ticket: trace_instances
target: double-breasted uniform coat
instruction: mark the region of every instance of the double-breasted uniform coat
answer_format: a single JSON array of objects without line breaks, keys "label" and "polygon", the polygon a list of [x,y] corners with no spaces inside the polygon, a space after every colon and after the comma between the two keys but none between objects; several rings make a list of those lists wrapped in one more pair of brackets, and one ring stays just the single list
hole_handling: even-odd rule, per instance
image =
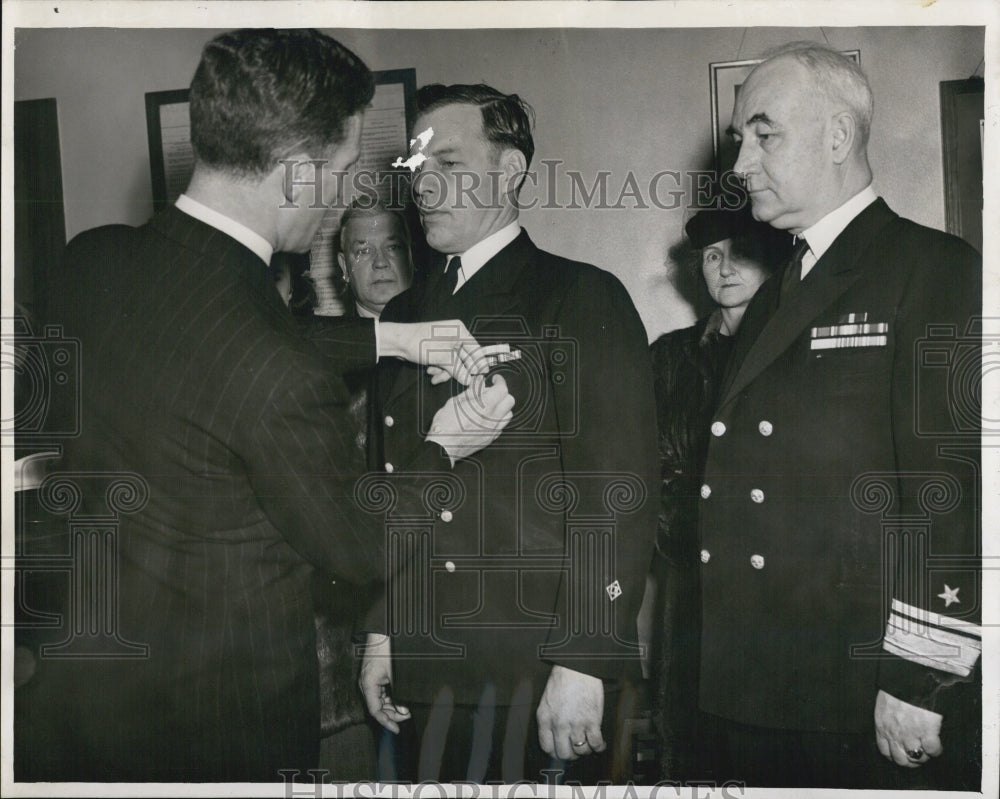
[{"label": "double-breasted uniform coat", "polygon": [[980,649],[979,536],[979,326],[982,298],[980,257],[961,240],[902,219],[877,199],[850,222],[788,299],[779,302],[780,278],[763,286],[746,313],[713,419],[700,508],[703,629],[699,703],[705,711],[742,723],[783,729],[846,732],[871,731],[875,697],[880,687],[901,700],[946,713],[943,686],[973,678]]},{"label": "double-breasted uniform coat", "polygon": [[[481,344],[510,343],[512,357],[496,367],[516,399],[513,420],[494,444],[451,468],[445,457],[440,468],[459,481],[434,493],[431,523],[386,513],[386,523],[397,531],[400,551],[414,551],[411,566],[392,580],[383,619],[392,635],[394,694],[401,702],[433,702],[444,685],[452,690],[455,702],[475,704],[488,684],[496,689],[496,704],[535,703],[553,662],[613,681],[637,668],[636,621],[655,531],[657,472],[654,401],[644,328],[623,286],[610,273],[540,251],[523,231],[453,294],[439,290],[443,258],[425,282],[398,296],[383,310],[383,321],[460,318]],[[414,456],[438,406],[459,387],[449,384],[432,386],[421,368],[401,363],[379,370],[377,425],[371,438],[376,465],[397,474],[414,470]],[[515,699],[513,690],[526,679],[534,690]]]}]

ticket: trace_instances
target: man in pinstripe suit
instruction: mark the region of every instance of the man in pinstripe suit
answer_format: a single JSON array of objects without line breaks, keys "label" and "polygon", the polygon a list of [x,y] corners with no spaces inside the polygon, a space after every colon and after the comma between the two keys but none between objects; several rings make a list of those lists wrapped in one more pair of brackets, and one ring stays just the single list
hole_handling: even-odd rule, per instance
[{"label": "man in pinstripe suit", "polygon": [[[375,581],[383,571],[382,538],[376,526],[353,505],[354,481],[363,469],[347,411],[348,393],[335,370],[377,355],[372,323],[325,335],[320,345],[304,338],[279,297],[267,267],[273,250],[305,251],[334,198],[319,174],[347,170],[358,156],[363,111],[373,95],[373,78],[359,58],[330,38],[313,31],[252,30],[223,34],[206,45],[191,87],[191,125],[197,165],[191,183],[178,203],[140,228],[91,231],[69,246],[63,311],[52,320],[81,341],[83,381],[82,435],[67,448],[66,468],[85,485],[84,473],[130,474],[149,496],[144,506],[121,518],[117,539],[116,639],[127,658],[110,657],[103,637],[89,659],[45,660],[24,734],[31,744],[19,766],[18,779],[122,781],[280,781],[284,769],[304,771],[318,763],[319,701],[310,578],[315,567],[346,585]],[[480,409],[486,425],[449,441],[446,452],[459,458],[492,441],[506,422],[513,402],[501,381],[476,388],[481,407],[467,393],[441,410],[437,420],[454,434],[461,414]],[[377,351],[406,356],[401,328],[384,326]],[[108,513],[103,488],[83,494],[86,513]],[[438,444],[427,443],[428,462],[440,462]],[[398,484],[401,502],[414,501],[406,485]]]}]

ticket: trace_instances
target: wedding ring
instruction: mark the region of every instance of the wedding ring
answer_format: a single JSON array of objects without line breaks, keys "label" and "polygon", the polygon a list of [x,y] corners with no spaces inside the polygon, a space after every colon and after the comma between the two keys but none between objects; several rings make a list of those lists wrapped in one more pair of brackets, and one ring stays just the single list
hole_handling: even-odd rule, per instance
[{"label": "wedding ring", "polygon": [[922,759],[925,753],[922,748],[918,748],[911,750],[906,750],[905,753],[910,760],[914,761],[918,761]]},{"label": "wedding ring", "polygon": [[571,742],[572,746],[575,747],[579,747],[583,746],[587,743],[586,738],[584,741],[576,742]]}]

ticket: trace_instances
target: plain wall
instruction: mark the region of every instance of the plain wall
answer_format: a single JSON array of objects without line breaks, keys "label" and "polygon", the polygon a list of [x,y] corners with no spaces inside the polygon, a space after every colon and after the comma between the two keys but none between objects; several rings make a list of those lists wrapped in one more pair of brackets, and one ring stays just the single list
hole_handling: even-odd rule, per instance
[{"label": "plain wall", "polygon": [[[944,229],[944,208],[939,99],[939,81],[968,78],[982,63],[985,31],[979,27],[860,28],[588,29],[465,30],[329,30],[376,70],[415,67],[418,83],[484,82],[526,98],[537,111],[535,167],[543,160],[561,161],[556,198],[569,199],[567,170],[577,170],[589,187],[601,171],[608,171],[609,202],[613,204],[631,172],[651,207],[642,209],[626,198],[626,209],[525,209],[521,220],[537,244],[565,256],[592,262],[618,275],[630,292],[652,338],[693,321],[692,307],[674,289],[669,251],[682,237],[686,200],[673,209],[656,208],[646,193],[650,179],[659,172],[704,169],[711,159],[709,63],[757,57],[766,48],[795,39],[827,40],[838,50],[859,49],[876,97],[876,113],[869,150],[877,190],[896,211],[926,225]],[[15,38],[15,100],[55,97],[58,103],[67,236],[108,222],[142,223],[152,213],[144,93],[187,87],[204,43],[219,31],[200,29],[20,29]],[[544,202],[551,194],[546,169],[540,169],[536,196]],[[657,197],[666,204],[677,185],[664,178]]]}]

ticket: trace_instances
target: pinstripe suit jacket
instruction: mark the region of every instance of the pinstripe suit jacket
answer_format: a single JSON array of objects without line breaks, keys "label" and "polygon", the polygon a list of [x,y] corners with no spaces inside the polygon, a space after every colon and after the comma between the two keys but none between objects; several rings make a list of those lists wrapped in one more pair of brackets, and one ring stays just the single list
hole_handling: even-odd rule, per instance
[{"label": "pinstripe suit jacket", "polygon": [[[310,578],[315,567],[352,584],[370,582],[382,574],[382,540],[371,517],[354,508],[354,484],[364,465],[347,410],[348,392],[316,345],[303,336],[277,294],[267,266],[234,239],[172,208],[140,228],[92,234],[70,245],[60,324],[83,343],[83,433],[66,454],[71,471],[135,473],[148,487],[148,502],[140,512],[121,516],[118,538],[118,633],[122,639],[150,647],[146,659],[53,662],[48,665],[54,716],[63,726],[52,734],[53,746],[62,753],[62,779],[280,781],[279,769],[313,768],[318,758],[319,706]],[[370,327],[347,334],[339,366],[354,356],[375,361]],[[84,498],[93,512],[102,512],[103,494]]]}]

